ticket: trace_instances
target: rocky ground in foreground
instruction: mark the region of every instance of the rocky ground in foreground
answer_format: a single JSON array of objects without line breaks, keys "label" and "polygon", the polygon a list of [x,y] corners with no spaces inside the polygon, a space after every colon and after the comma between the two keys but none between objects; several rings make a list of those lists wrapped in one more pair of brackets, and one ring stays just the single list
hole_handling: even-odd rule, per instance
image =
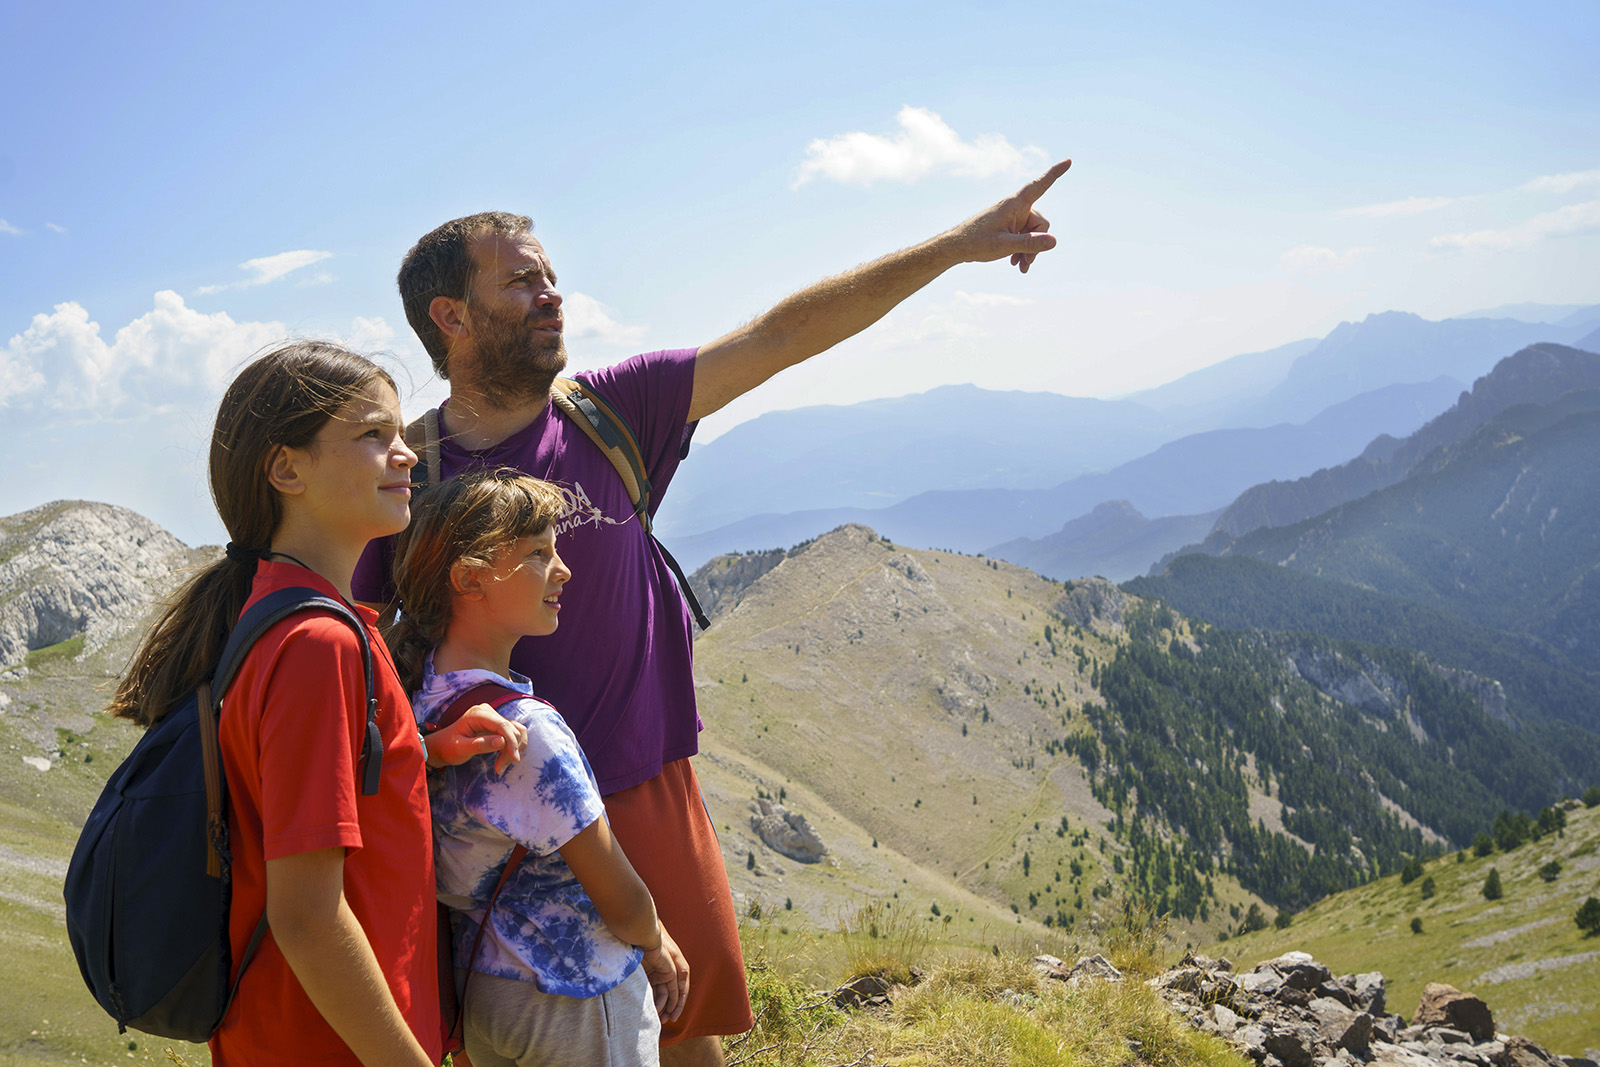
[{"label": "rocky ground in foreground", "polygon": [[1375,1064],[1381,1067],[1595,1067],[1596,1050],[1587,1050],[1587,1058],[1557,1056],[1528,1039],[1497,1032],[1489,1005],[1477,996],[1437,982],[1427,985],[1410,1023],[1386,1004],[1384,976],[1377,972],[1337,976],[1305,952],[1291,952],[1238,975],[1228,961],[1191,953],[1175,968],[1151,980],[1151,985],[1196,1028],[1222,1036],[1260,1067],[1334,1067],[1338,1065]]}]

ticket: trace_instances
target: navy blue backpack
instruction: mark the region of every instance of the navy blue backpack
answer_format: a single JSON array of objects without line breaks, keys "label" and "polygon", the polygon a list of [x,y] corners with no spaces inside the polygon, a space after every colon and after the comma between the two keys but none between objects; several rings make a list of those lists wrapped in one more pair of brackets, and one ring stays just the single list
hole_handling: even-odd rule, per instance
[{"label": "navy blue backpack", "polygon": [[[226,797],[218,735],[218,706],[250,648],[268,628],[287,616],[306,610],[324,611],[345,620],[359,637],[368,699],[362,795],[377,794],[383,746],[376,721],[372,657],[365,626],[344,602],[303,586],[272,592],[245,612],[231,632],[213,676],[194,695],[151,727],[108,781],[82,831],[68,869],[64,889],[68,935],[86,984],[101,1006],[116,1020],[120,1033],[130,1027],[154,1035],[198,1042],[207,1041],[223,1019],[236,988],[228,929],[231,883]],[[268,928],[263,914],[238,968],[241,977]]]}]

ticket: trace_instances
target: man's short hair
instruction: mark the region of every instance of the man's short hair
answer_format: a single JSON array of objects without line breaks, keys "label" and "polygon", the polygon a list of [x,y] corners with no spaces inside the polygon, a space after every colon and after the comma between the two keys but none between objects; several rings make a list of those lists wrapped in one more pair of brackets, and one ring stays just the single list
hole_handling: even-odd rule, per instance
[{"label": "man's short hair", "polygon": [[514,237],[531,232],[532,222],[529,217],[505,212],[483,212],[447,222],[422,237],[408,252],[402,262],[397,281],[407,319],[422,343],[440,377],[448,379],[446,339],[428,312],[432,300],[440,296],[456,299],[466,299],[475,265],[472,255],[473,244],[486,235]]}]

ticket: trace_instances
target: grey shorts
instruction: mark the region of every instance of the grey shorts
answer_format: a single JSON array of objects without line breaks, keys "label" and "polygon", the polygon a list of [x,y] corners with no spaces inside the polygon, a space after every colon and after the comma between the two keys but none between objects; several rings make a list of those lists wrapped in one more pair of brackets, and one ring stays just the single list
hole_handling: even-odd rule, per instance
[{"label": "grey shorts", "polygon": [[473,975],[465,1011],[463,1035],[466,1052],[475,1067],[651,1067],[659,1064],[660,1024],[643,967],[637,967],[622,983],[599,997],[579,998],[543,993],[532,983],[477,973]]}]

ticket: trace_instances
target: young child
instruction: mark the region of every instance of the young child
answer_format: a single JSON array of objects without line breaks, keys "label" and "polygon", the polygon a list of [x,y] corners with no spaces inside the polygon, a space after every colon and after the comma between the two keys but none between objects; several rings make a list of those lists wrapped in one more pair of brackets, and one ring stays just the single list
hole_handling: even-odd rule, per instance
[{"label": "young child", "polygon": [[[298,612],[269,629],[251,649],[223,703],[218,730],[228,794],[233,885],[229,929],[235,967],[264,912],[270,929],[242,977],[230,1010],[210,1042],[217,1066],[339,1064],[434,1066],[441,1060],[432,851],[422,746],[403,690],[374,626],[377,616],[359,607],[372,645],[382,751],[380,788],[374,796],[359,796],[359,762],[367,727],[366,690],[358,638],[345,622],[317,611]],[[231,539],[225,555],[182,588],[136,654],[108,710],[147,725],[169,712],[214,669],[233,623],[249,605],[281,587],[308,586],[347,601],[354,563],[369,540],[403,529],[408,519],[409,472],[416,458],[405,446],[394,382],[377,365],[336,345],[307,340],[282,346],[249,364],[227,390],[218,412],[210,450],[211,490]],[[473,738],[482,723],[452,732],[456,759],[502,745],[509,764],[519,729]]]},{"label": "young child", "polygon": [[[544,1064],[656,1064],[661,1018],[676,1019],[689,981],[688,964],[658,921],[651,896],[610,833],[593,773],[571,731],[554,708],[534,696],[532,683],[509,669],[512,647],[525,636],[548,635],[558,627],[561,596],[570,574],[555,550],[555,525],[566,505],[554,485],[504,470],[463,475],[421,493],[410,527],[397,544],[396,573],[401,613],[387,635],[420,723],[434,723],[463,692],[490,681],[527,695],[500,706],[501,714],[527,728],[529,746],[524,760],[501,776],[482,758],[430,776],[439,899],[452,909],[458,986],[471,974],[465,991],[463,1040],[474,1067]],[[486,905],[516,844],[529,850],[485,916]]]}]

